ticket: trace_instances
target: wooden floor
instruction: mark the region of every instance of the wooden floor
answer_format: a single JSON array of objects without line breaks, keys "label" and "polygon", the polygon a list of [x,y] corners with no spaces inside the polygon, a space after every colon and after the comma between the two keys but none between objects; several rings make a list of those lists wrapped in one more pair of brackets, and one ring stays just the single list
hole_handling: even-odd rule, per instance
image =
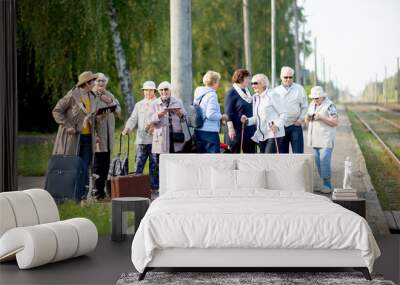
[{"label": "wooden floor", "polygon": [[[109,236],[101,236],[97,248],[94,252],[87,256],[80,257],[28,270],[19,270],[15,262],[9,262],[0,265],[0,285],[19,284],[115,284],[122,273],[129,272],[133,272],[134,268],[131,262],[130,253],[131,239],[121,243],[111,242]],[[382,256],[376,261],[373,272],[383,274],[385,278],[400,284],[400,235],[376,236],[377,241],[382,252]]]}]

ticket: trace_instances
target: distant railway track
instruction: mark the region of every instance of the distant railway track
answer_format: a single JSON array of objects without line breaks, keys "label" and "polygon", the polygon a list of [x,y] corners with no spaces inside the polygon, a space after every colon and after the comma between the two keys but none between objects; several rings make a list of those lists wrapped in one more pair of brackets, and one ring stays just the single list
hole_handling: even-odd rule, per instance
[{"label": "distant railway track", "polygon": [[[387,145],[372,127],[362,118],[358,112],[354,111],[353,111],[356,116],[361,123],[370,131],[379,142],[382,146],[386,152],[393,160],[399,170],[400,170],[400,160],[397,156]],[[380,116],[383,119],[389,121],[392,125],[396,123],[394,123]]]},{"label": "distant railway track", "polygon": [[398,124],[394,122],[383,117],[382,116],[375,113],[374,114],[375,116],[379,118],[379,119],[384,121],[390,124],[395,127],[395,128],[400,129],[400,124]]}]

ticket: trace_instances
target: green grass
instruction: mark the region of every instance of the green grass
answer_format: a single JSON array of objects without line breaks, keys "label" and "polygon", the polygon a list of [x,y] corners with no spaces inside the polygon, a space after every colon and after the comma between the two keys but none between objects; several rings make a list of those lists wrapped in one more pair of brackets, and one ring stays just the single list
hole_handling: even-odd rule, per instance
[{"label": "green grass", "polygon": [[53,144],[45,143],[34,143],[27,145],[18,145],[17,154],[17,169],[18,175],[27,176],[42,176],[46,174],[49,159],[52,153],[53,148]]},{"label": "green grass", "polygon": [[[40,143],[22,144],[18,145],[17,154],[17,169],[18,175],[27,176],[45,176],[47,171],[48,162],[52,154],[53,148],[53,143],[46,143]],[[135,165],[136,145],[134,144],[135,140],[135,136],[133,133],[130,137],[130,142],[129,165],[130,172],[133,172],[135,169]],[[119,136],[123,128],[119,128],[115,130],[114,139],[114,145],[111,157],[112,159],[118,153],[119,149]],[[127,137],[123,137],[123,145],[122,149],[123,153],[126,153],[127,141]],[[147,162],[144,170],[144,174],[148,174],[148,162]]]},{"label": "green grass", "polygon": [[93,203],[81,205],[73,201],[67,201],[58,205],[61,220],[79,217],[87,218],[93,222],[96,226],[99,234],[109,234],[111,231],[111,203]]},{"label": "green grass", "polygon": [[354,134],[357,139],[366,162],[366,165],[373,184],[376,191],[382,207],[385,210],[400,210],[400,173],[397,167],[390,158],[376,139],[361,123],[352,111],[349,109],[347,113],[351,122]]}]

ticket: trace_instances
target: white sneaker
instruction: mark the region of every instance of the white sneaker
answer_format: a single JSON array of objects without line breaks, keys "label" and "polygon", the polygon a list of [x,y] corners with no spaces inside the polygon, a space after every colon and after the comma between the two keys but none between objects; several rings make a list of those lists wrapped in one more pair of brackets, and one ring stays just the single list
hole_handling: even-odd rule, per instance
[{"label": "white sneaker", "polygon": [[324,188],[320,189],[320,192],[326,194],[331,194],[332,193],[332,189],[327,188]]}]

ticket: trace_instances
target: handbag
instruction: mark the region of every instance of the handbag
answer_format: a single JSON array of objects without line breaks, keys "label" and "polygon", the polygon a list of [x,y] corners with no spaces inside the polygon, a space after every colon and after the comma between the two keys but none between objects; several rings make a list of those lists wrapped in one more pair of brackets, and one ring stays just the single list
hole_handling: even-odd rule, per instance
[{"label": "handbag", "polygon": [[181,143],[185,142],[185,137],[183,132],[172,132],[171,135],[172,141],[175,142]]}]

